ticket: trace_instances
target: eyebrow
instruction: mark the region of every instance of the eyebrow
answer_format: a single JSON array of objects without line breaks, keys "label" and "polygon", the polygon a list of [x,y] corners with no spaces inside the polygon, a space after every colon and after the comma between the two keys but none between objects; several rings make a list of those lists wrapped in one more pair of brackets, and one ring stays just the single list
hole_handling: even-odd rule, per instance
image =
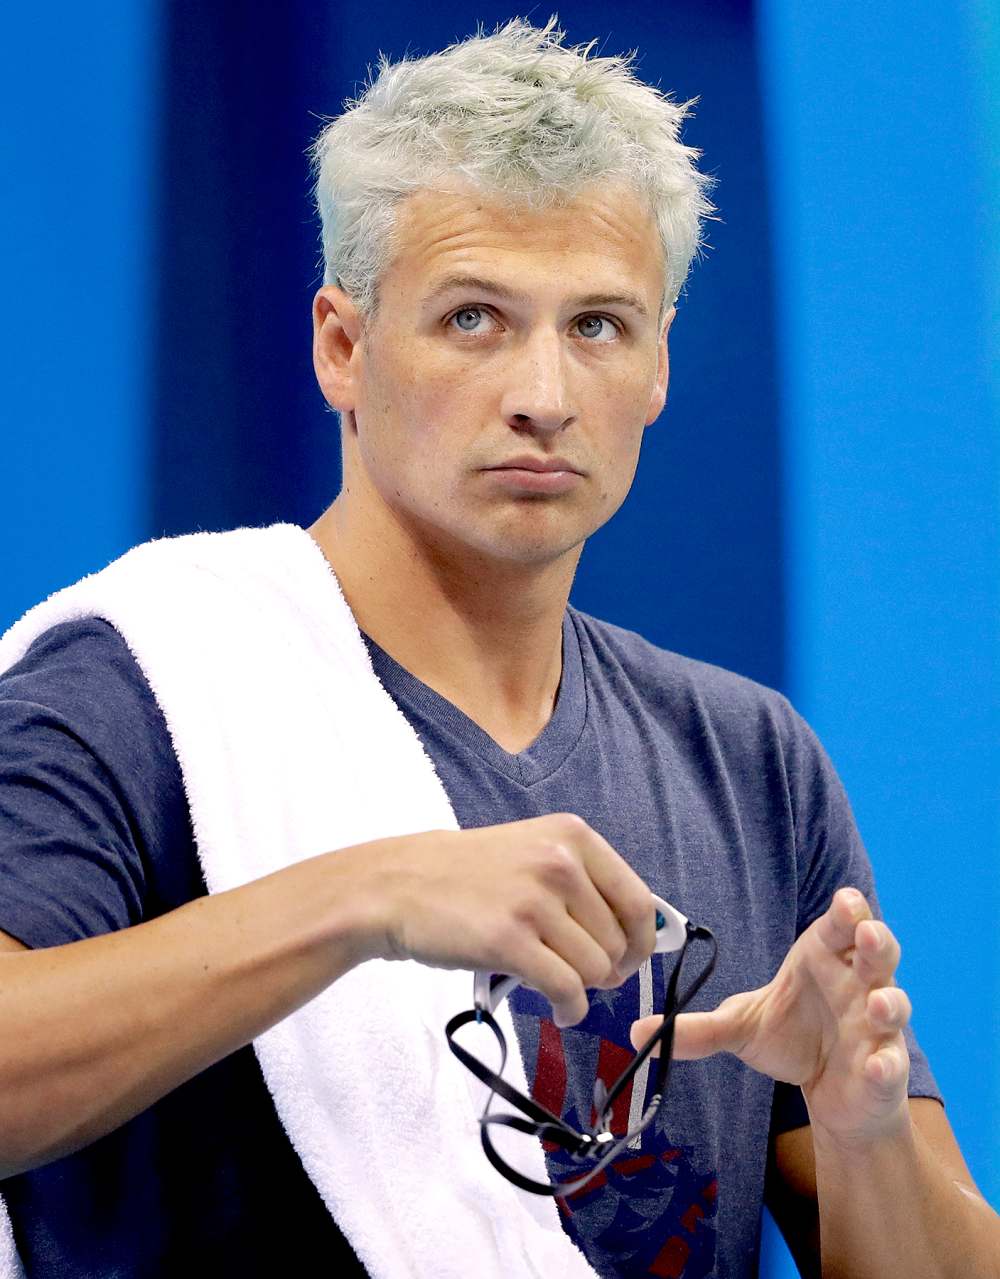
[{"label": "eyebrow", "polygon": [[[465,274],[450,275],[435,285],[427,297],[426,306],[430,306],[443,295],[458,291],[486,294],[517,305],[527,306],[531,300],[528,295],[483,277]],[[574,306],[584,309],[616,305],[630,308],[644,318],[648,316],[648,308],[638,295],[630,293],[594,293],[572,299]]]}]

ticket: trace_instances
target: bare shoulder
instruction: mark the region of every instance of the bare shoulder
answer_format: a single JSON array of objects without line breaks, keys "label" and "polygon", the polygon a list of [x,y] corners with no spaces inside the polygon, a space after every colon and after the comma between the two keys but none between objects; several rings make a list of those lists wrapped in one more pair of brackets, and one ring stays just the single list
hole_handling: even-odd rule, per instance
[{"label": "bare shoulder", "polygon": [[5,952],[12,952],[23,951],[29,949],[24,943],[13,937],[1,931],[0,932],[0,953]]}]

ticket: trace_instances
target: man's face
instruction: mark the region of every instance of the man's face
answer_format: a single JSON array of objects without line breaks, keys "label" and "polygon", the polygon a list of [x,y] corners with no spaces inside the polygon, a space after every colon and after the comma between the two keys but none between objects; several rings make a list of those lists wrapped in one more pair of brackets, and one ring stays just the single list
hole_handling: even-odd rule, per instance
[{"label": "man's face", "polygon": [[590,194],[559,207],[537,211],[505,208],[478,195],[420,191],[399,207],[398,250],[380,283],[378,311],[353,345],[347,376],[350,415],[345,414],[345,474],[360,479],[358,494],[385,505],[412,535],[445,551],[474,551],[495,560],[542,565],[577,547],[618,509],[633,480],[643,432],[663,408],[667,378],[666,334],[672,312],[660,322],[664,259],[652,215],[630,191],[619,188]]}]

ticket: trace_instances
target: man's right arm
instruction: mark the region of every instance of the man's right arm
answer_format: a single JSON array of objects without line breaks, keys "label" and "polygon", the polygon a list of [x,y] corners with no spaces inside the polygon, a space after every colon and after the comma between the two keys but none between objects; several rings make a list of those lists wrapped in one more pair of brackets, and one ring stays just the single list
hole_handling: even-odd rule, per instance
[{"label": "man's right arm", "polygon": [[587,1014],[586,987],[614,987],[632,973],[653,948],[654,928],[648,890],[618,854],[579,818],[557,815],[476,830],[428,833],[364,844],[308,859],[242,887],[193,901],[150,921],[84,940],[32,951],[6,936],[0,957],[0,1178],[61,1158],[111,1131],[208,1066],[251,1041],[359,963],[371,958],[411,959],[446,968],[482,968],[515,973],[551,999],[557,1021],[569,1025]]}]

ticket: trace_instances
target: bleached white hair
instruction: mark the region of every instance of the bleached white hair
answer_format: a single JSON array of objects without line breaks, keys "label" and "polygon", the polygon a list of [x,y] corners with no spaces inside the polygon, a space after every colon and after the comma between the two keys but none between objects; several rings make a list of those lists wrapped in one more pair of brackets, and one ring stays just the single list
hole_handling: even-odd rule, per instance
[{"label": "bleached white hair", "polygon": [[554,16],[543,29],[516,18],[491,34],[480,33],[429,56],[391,64],[384,55],[361,95],[345,103],[345,112],[327,123],[311,148],[322,229],[325,283],[339,283],[365,316],[376,310],[378,281],[391,260],[396,209],[401,200],[420,189],[454,189],[456,179],[485,193],[537,208],[572,197],[591,182],[621,181],[646,200],[659,230],[665,258],[664,305],[676,301],[701,242],[702,221],[713,211],[705,193],[712,182],[695,167],[699,151],[680,142],[680,129],[693,103],[680,103],[635,77],[634,56],[591,56],[595,43],[569,48]]}]

